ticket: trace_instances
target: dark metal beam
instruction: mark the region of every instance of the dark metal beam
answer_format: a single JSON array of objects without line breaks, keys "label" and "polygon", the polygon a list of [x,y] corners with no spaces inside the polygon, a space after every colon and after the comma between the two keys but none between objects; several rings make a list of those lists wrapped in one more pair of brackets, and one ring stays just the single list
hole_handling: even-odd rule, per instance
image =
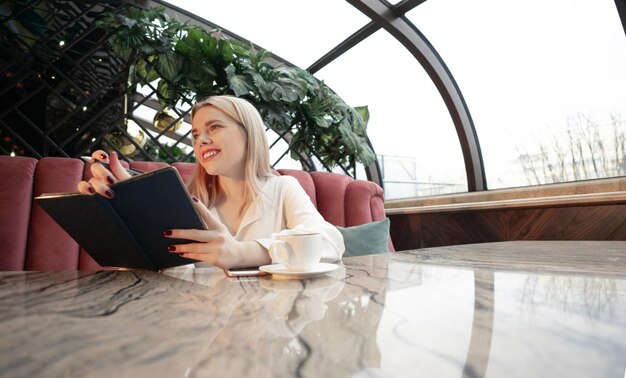
[{"label": "dark metal beam", "polygon": [[[313,74],[321,69],[350,49],[368,37],[381,28],[382,27],[372,21],[354,33],[323,56],[310,66],[307,70]],[[398,17],[403,15],[417,6],[426,1],[427,0],[403,0],[391,8]]]},{"label": "dark metal beam", "polygon": [[463,154],[467,176],[468,191],[479,191],[487,189],[483,160],[478,139],[469,110],[453,77],[434,48],[422,33],[405,17],[398,17],[389,4],[380,0],[346,0],[352,5],[371,19],[375,23],[383,28],[395,38],[414,56],[423,67],[435,85],[443,99],[449,111],[457,132]]},{"label": "dark metal beam", "polygon": [[622,25],[623,28],[626,34],[626,0],[615,0],[615,2],[617,9]]},{"label": "dark metal beam", "polygon": [[425,0],[404,0],[392,6],[391,7],[397,16],[404,16],[404,14],[421,4],[427,1]]},{"label": "dark metal beam", "polygon": [[336,46],[330,51],[324,55],[306,69],[312,74],[314,74],[347,51],[381,28],[373,22],[370,22]]}]

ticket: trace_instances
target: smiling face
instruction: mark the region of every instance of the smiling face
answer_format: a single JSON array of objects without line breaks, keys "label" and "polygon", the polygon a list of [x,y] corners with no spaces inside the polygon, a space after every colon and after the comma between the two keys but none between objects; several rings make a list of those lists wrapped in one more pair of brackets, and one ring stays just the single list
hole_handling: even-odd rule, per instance
[{"label": "smiling face", "polygon": [[192,122],[192,135],[194,142],[194,152],[197,160],[210,175],[216,175],[239,179],[244,179],[245,170],[247,135],[243,127],[231,117],[214,106],[208,105],[196,110]]}]

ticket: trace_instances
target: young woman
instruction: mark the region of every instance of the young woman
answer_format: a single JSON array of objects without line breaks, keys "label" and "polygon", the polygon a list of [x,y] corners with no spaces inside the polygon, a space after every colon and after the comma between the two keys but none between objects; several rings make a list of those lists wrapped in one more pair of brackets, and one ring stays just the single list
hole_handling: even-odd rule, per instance
[{"label": "young woman", "polygon": [[[272,233],[288,230],[299,230],[321,233],[327,245],[322,252],[322,259],[328,261],[338,261],[344,252],[343,239],[338,230],[323,219],[295,178],[288,176],[276,176],[272,174],[269,159],[269,150],[262,120],[258,112],[248,101],[230,96],[212,96],[196,104],[192,110],[192,134],[197,165],[189,190],[208,229],[204,230],[178,229],[164,231],[164,237],[193,240],[188,244],[170,245],[169,250],[182,256],[203,261],[224,269],[265,265],[271,262],[268,252]],[[120,163],[116,152],[109,155],[102,151],[97,151],[91,156],[96,160],[110,162],[111,172],[98,163],[91,166],[93,179],[79,183],[78,190],[83,193],[104,195],[111,198],[115,194],[108,185],[130,177]]]}]

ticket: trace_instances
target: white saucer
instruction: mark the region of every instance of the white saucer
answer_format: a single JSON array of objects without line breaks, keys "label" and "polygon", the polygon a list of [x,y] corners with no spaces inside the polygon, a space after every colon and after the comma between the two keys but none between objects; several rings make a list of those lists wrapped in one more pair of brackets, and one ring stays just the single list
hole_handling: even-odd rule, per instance
[{"label": "white saucer", "polygon": [[308,271],[299,272],[289,271],[281,264],[273,264],[261,266],[260,265],[259,270],[273,275],[278,278],[284,278],[303,279],[316,277],[332,271],[337,269],[339,265],[327,263],[318,263],[314,268]]}]

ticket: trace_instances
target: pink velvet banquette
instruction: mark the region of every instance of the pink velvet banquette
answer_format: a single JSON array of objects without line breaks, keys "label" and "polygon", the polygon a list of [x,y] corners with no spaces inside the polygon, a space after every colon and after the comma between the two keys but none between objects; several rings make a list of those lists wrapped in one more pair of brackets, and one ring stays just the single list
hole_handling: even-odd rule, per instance
[{"label": "pink velvet banquette", "polygon": [[[34,197],[44,193],[65,192],[74,192],[79,180],[88,179],[91,174],[86,164],[81,159],[49,157],[38,160],[33,158],[0,156],[0,243],[1,247],[0,270],[43,270],[47,271],[64,270],[97,270],[102,268],[88,255],[33,201]],[[333,225],[346,227],[355,226],[384,219],[383,190],[376,184],[368,181],[352,179],[348,176],[334,173],[279,169],[276,174],[293,176],[298,180],[324,218]],[[160,162],[131,162],[129,167],[143,171],[151,171],[168,165]],[[194,163],[174,163],[182,178],[187,181],[193,173]],[[389,249],[393,251],[393,246],[389,240]]]}]

